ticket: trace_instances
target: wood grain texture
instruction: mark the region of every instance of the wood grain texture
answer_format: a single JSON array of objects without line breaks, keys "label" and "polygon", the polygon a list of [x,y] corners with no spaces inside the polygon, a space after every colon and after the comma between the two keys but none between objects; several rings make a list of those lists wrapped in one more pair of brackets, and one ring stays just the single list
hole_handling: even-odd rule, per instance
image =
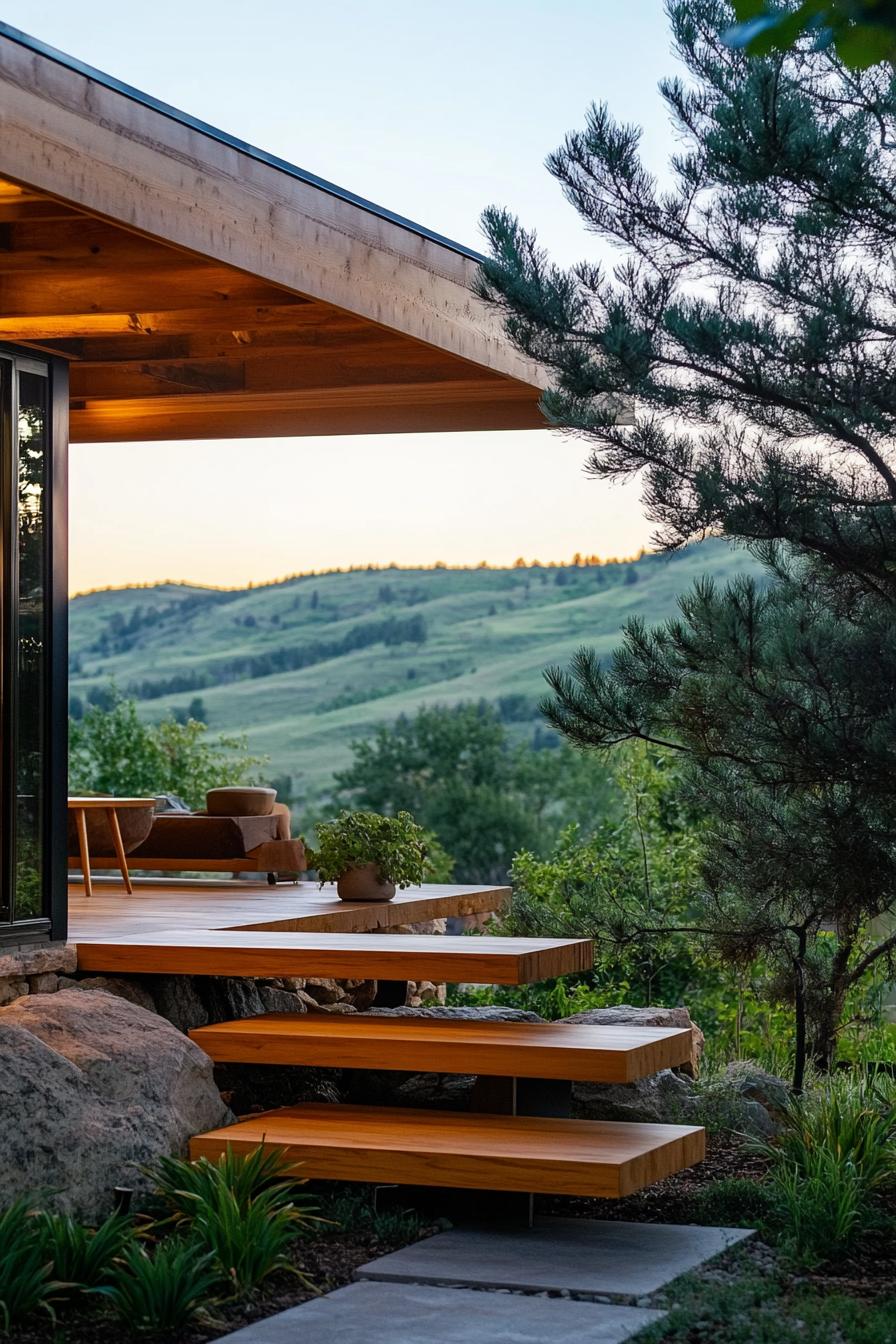
[{"label": "wood grain texture", "polygon": [[221,881],[202,886],[185,882],[136,879],[134,895],[123,901],[118,885],[95,881],[93,900],[86,900],[81,884],[70,883],[69,906],[70,941],[77,943],[115,940],[157,932],[220,929],[297,932],[371,932],[452,916],[461,917],[505,910],[512,896],[508,887],[444,884],[432,884],[400,890],[390,902],[342,902],[333,885],[307,881],[270,888],[265,882]]},{"label": "wood grain texture", "polygon": [[238,976],[266,978],[313,976],[383,979],[428,979],[439,982],[519,985],[589,969],[594,964],[591,940],[526,939],[405,935],[393,938],[372,938],[366,934],[333,934],[199,930],[181,933],[163,932],[152,935],[133,935],[121,941],[77,943],[79,969],[108,972]]},{"label": "wood grain texture", "polygon": [[0,41],[0,105],[2,109],[0,172],[10,181],[148,237],[264,279],[283,288],[323,300],[534,387],[542,382],[537,369],[505,341],[498,317],[470,293],[477,263],[432,239],[278,169],[2,37]]},{"label": "wood grain texture", "polygon": [[41,196],[0,179],[0,205],[29,212],[4,224],[0,247],[0,338],[40,348],[70,360],[71,440],[114,441],[192,438],[541,427],[537,388],[496,369],[322,300],[285,290],[269,280],[86,214],[67,212],[47,196],[45,216],[31,215]]},{"label": "wood grain texture", "polygon": [[275,1013],[198,1028],[188,1034],[216,1062],[292,1065],[428,1072],[462,1073],[616,1083],[626,1083],[690,1061],[691,1029],[573,1024],[347,1016]]},{"label": "wood grain texture", "polygon": [[311,1178],[563,1194],[577,1196],[622,1197],[701,1161],[705,1151],[704,1130],[692,1127],[466,1114],[401,1109],[305,1104],[255,1116],[190,1140],[190,1156],[218,1157],[228,1148],[245,1153],[261,1145],[283,1151],[303,1175]]},{"label": "wood grain texture", "polygon": [[443,432],[545,428],[535,397],[508,382],[448,380],[431,384],[403,383],[276,391],[272,392],[192,393],[111,401],[90,396],[71,403],[71,442],[114,442],[243,437]]}]

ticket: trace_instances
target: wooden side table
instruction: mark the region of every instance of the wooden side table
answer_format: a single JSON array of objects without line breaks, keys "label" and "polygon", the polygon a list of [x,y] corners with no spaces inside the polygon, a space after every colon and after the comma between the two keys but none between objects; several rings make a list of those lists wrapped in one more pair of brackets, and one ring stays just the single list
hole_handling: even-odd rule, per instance
[{"label": "wooden side table", "polygon": [[129,895],[133,892],[117,814],[121,808],[150,807],[155,806],[155,799],[137,798],[68,797],[68,810],[74,814],[78,835],[81,863],[86,897],[91,897],[93,893],[92,887],[86,813],[90,810],[103,810],[111,832],[116,855],[126,890]]}]

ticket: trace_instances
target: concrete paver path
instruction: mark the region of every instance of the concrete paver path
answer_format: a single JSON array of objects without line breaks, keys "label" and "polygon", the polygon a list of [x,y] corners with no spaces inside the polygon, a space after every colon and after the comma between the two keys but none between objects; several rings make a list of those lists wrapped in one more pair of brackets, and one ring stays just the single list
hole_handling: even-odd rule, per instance
[{"label": "concrete paver path", "polygon": [[406,1247],[366,1264],[357,1272],[359,1278],[404,1282],[449,1284],[528,1291],[565,1291],[610,1297],[624,1301],[635,1300],[655,1292],[675,1278],[752,1235],[749,1230],[560,1218],[541,1218],[531,1227],[458,1227]]},{"label": "concrete paver path", "polygon": [[643,1309],[515,1294],[367,1281],[351,1285],[226,1336],[228,1344],[356,1344],[369,1344],[372,1339],[393,1340],[405,1344],[621,1344],[664,1313]]}]

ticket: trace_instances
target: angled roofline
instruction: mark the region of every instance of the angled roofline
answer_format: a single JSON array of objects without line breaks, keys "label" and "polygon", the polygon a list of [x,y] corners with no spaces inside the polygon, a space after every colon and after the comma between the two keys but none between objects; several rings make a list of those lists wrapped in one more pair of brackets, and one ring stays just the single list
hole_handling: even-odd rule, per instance
[{"label": "angled roofline", "polygon": [[464,245],[265,151],[109,75],[86,63],[0,20],[0,36],[16,43],[38,55],[53,61],[190,129],[201,133],[264,164],[318,189],[338,199],[356,206],[377,217],[399,226],[477,263],[485,260],[482,254]]}]

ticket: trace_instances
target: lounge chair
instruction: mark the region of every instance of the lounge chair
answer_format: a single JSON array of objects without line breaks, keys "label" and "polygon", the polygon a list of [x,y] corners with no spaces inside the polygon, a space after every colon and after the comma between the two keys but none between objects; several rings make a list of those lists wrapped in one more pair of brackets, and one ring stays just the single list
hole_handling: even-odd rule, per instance
[{"label": "lounge chair", "polygon": [[[226,790],[212,790],[208,797],[213,808],[198,813],[181,810],[132,809],[121,814],[122,839],[129,870],[244,873],[249,872],[266,873],[270,884],[276,883],[278,873],[299,876],[306,868],[303,841],[290,837],[290,814],[287,806],[273,801],[273,791],[233,790],[233,804],[244,812],[258,803],[252,793],[271,793],[270,811],[263,815],[227,814]],[[119,868],[108,823],[102,813],[88,813],[88,835],[91,868]],[[80,854],[76,829],[70,820],[68,839],[69,868],[80,868]]]}]

